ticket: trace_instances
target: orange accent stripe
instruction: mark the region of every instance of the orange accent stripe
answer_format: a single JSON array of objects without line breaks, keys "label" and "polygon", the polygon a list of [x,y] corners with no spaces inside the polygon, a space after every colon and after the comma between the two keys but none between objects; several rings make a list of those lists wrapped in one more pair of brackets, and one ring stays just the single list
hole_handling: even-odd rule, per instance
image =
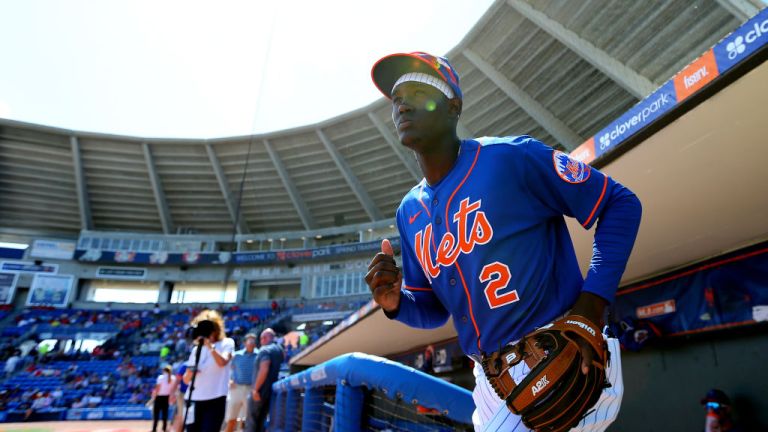
[{"label": "orange accent stripe", "polygon": [[755,324],[757,322],[753,320],[747,320],[740,322],[732,323],[716,325],[703,328],[673,333],[666,335],[667,336],[678,336],[697,333],[705,332],[735,327],[751,324]]},{"label": "orange accent stripe", "polygon": [[[478,350],[482,352],[480,340],[481,335],[474,316],[471,298],[462,272],[457,259],[455,265],[459,273],[468,303],[470,317],[477,335],[477,342]],[[445,208],[445,223],[448,228],[450,221],[448,218],[448,209],[450,208],[450,204],[455,195],[465,182],[473,170],[479,157],[479,154],[482,146],[478,145],[475,157],[466,175],[452,193],[447,202]],[[460,242],[461,238],[456,240]]]},{"label": "orange accent stripe", "polygon": [[708,269],[730,263],[742,260],[768,252],[768,248],[764,248],[758,250],[707,264],[692,269],[687,271],[658,280],[618,291],[616,294],[617,297],[623,295],[651,287],[683,277]]},{"label": "orange accent stripe", "polygon": [[607,175],[604,175],[604,182],[602,190],[600,196],[597,201],[592,211],[587,219],[581,226],[585,227],[589,224],[596,212],[601,202],[604,197],[607,187],[607,183],[608,177]]},{"label": "orange accent stripe", "polygon": [[412,287],[405,285],[405,289],[413,291],[432,291],[432,288],[416,287]]},{"label": "orange accent stripe", "polygon": [[480,150],[483,146],[479,145],[478,146],[474,160],[466,175],[455,189],[449,198],[446,204],[445,209],[445,221],[447,225],[451,222],[448,218],[448,211],[451,202],[455,195],[458,191],[463,185],[473,170],[479,157]]}]

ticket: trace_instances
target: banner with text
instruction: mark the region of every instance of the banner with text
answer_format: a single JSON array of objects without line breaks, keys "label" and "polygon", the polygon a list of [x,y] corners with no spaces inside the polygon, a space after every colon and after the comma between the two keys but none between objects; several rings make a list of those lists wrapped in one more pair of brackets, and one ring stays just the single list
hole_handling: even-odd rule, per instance
[{"label": "banner with text", "polygon": [[[246,252],[238,252],[234,253],[226,252],[212,253],[192,252],[180,253],[158,252],[153,253],[129,251],[108,251],[96,249],[83,250],[79,249],[75,251],[75,259],[81,262],[146,264],[155,265],[219,265],[231,263],[237,265],[250,265],[302,262],[326,258],[333,258],[366,254],[373,254],[380,250],[381,240],[367,242],[328,246],[308,249]],[[390,239],[395,251],[399,251],[400,243],[399,236]]]},{"label": "banner with text", "polygon": [[768,43],[768,8],[764,8],[760,12],[684,68],[671,79],[620,117],[609,124],[570,153],[572,157],[583,162],[590,163],[615,148],[671,110],[721,75],[746,59]]},{"label": "banner with text", "polygon": [[649,321],[664,335],[684,334],[725,328],[768,320],[765,312],[768,308],[768,242],[695,265],[655,279],[621,288],[617,293],[612,313],[615,318],[626,322]]}]

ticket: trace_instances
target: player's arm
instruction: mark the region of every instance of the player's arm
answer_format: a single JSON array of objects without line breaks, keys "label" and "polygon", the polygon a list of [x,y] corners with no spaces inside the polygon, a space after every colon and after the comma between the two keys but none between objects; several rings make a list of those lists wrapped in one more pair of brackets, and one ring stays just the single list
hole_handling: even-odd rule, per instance
[{"label": "player's arm", "polygon": [[[418,328],[434,328],[442,326],[450,316],[448,312],[432,290],[431,286],[424,276],[401,229],[401,253],[403,261],[403,270],[398,267],[394,259],[394,254],[388,240],[382,241],[382,252],[376,255],[369,266],[369,271],[365,279],[371,290],[375,301],[381,305],[386,316],[391,319],[396,319],[410,326]],[[400,212],[398,209],[398,227],[402,226],[400,222]]]},{"label": "player's arm", "polygon": [[530,138],[530,143],[525,144],[528,188],[538,201],[551,209],[553,217],[562,214],[576,218],[584,228],[588,229],[597,223],[590,266],[581,293],[571,313],[578,313],[598,324],[602,324],[605,306],[612,301],[629,258],[639,227],[642,209],[639,199],[628,189],[598,170],[569,158]]}]

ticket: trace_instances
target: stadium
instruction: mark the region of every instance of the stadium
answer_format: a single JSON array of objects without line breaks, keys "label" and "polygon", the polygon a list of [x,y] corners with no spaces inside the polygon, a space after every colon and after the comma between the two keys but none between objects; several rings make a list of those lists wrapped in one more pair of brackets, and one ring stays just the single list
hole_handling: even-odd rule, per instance
[{"label": "stadium", "polygon": [[[177,139],[125,136],[59,128],[0,118],[0,365],[0,430],[147,430],[152,420],[151,392],[164,364],[177,366],[188,359],[190,320],[204,308],[221,312],[227,333],[241,350],[245,335],[273,328],[286,354],[279,379],[273,386],[267,431],[382,430],[425,431],[472,430],[472,364],[460,347],[454,320],[434,330],[415,329],[388,318],[372,298],[364,276],[383,239],[390,239],[399,258],[400,240],[394,214],[404,195],[423,178],[417,160],[400,142],[391,118],[391,101],[384,99],[315,124],[262,134],[206,139]],[[464,106],[458,126],[459,137],[529,135],[594,167],[632,189],[643,202],[643,222],[614,302],[609,307],[609,325],[621,342],[624,397],[611,431],[668,431],[701,428],[708,413],[701,402],[712,388],[727,393],[734,417],[744,430],[767,429],[768,295],[768,172],[765,168],[765,101],[768,97],[768,9],[759,1],[741,0],[646,2],[497,0],[454,49],[444,54],[460,74]],[[594,233],[570,218],[567,222],[582,272],[589,268]],[[32,408],[34,399],[51,399]]]}]

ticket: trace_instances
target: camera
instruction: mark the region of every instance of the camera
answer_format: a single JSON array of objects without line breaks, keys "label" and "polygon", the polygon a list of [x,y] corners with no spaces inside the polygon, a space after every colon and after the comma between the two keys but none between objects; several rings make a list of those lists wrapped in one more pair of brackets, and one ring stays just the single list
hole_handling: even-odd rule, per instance
[{"label": "camera", "polygon": [[213,321],[207,320],[202,320],[191,326],[187,331],[187,334],[193,339],[197,339],[200,337],[208,338],[215,330],[215,325]]}]

